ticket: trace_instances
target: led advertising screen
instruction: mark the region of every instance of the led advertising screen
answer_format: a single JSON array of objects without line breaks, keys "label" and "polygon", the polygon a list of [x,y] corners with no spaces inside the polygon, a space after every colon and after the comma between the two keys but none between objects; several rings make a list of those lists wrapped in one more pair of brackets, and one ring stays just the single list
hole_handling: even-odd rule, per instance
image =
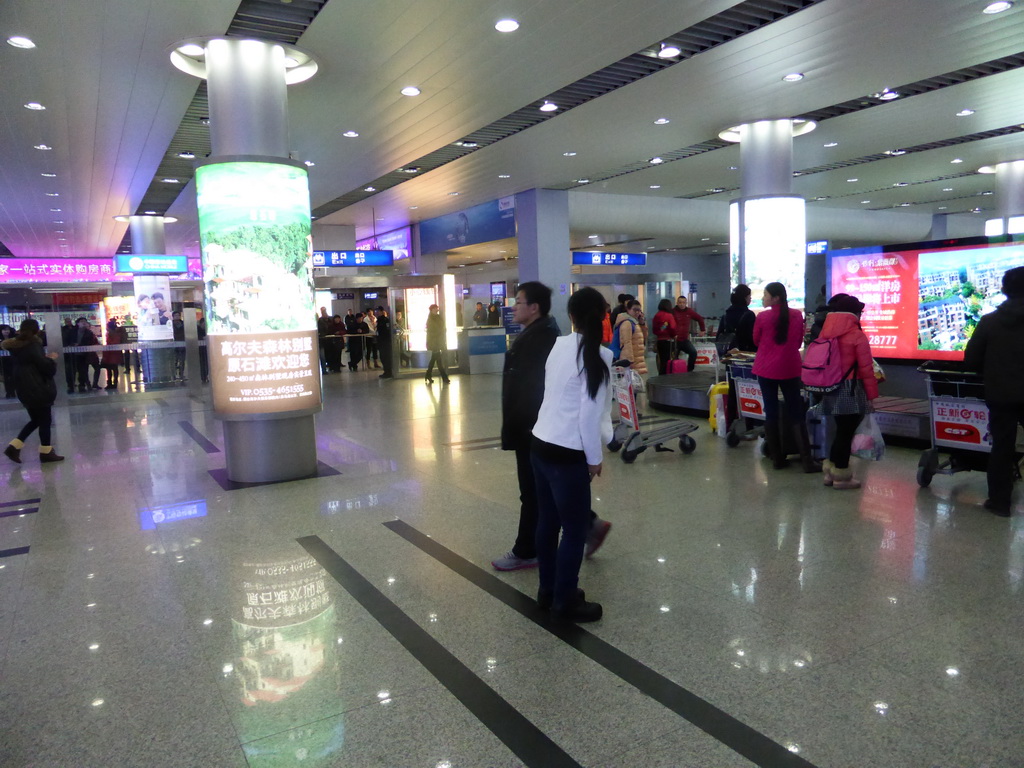
[{"label": "led advertising screen", "polygon": [[833,251],[828,254],[828,282],[830,295],[845,293],[855,295],[866,305],[861,322],[876,357],[927,360],[962,360],[963,351],[981,316],[995,309],[1005,299],[1000,291],[1002,276],[1008,269],[1024,265],[1024,242],[1014,242],[1014,238],[973,238]]},{"label": "led advertising screen", "polygon": [[197,168],[196,181],[208,329],[208,350],[216,411],[222,415],[263,414],[320,408],[321,397],[312,272],[312,247],[307,170],[293,163],[240,161],[202,165]]},{"label": "led advertising screen", "polygon": [[131,275],[117,274],[112,258],[32,258],[0,257],[0,283],[54,283],[131,281]]},{"label": "led advertising screen", "polygon": [[789,307],[801,309],[804,305],[806,261],[805,220],[805,204],[803,199],[791,197],[751,198],[745,201],[741,221],[744,244],[743,257],[743,281],[750,287],[755,299],[761,296],[765,285],[771,282],[780,282],[787,288]]},{"label": "led advertising screen", "polygon": [[356,249],[361,250],[392,250],[394,262],[409,258],[411,254],[411,227],[404,227],[399,229],[376,235],[370,238],[361,239],[356,241]]}]

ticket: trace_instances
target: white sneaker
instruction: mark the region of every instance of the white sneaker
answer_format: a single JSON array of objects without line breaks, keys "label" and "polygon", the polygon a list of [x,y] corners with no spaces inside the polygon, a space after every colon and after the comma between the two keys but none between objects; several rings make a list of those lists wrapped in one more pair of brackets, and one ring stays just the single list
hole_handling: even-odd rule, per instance
[{"label": "white sneaker", "polygon": [[492,561],[492,565],[496,571],[511,571],[534,568],[538,566],[538,562],[537,558],[532,558],[526,559],[517,557],[511,549],[503,556]]}]

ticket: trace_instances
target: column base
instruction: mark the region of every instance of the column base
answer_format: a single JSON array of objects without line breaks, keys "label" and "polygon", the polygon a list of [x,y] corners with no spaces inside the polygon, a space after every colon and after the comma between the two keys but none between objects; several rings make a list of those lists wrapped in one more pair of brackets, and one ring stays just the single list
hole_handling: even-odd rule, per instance
[{"label": "column base", "polygon": [[318,466],[314,417],[310,414],[291,418],[239,421],[224,421],[223,426],[228,478],[235,482],[253,483],[258,482],[276,482],[313,477],[317,472]]}]

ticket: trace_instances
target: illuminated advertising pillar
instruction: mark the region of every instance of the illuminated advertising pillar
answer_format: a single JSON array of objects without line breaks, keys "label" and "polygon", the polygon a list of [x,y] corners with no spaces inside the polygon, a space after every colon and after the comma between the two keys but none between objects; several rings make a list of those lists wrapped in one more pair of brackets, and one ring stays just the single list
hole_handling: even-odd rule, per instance
[{"label": "illuminated advertising pillar", "polygon": [[272,482],[312,476],[317,472],[314,415],[322,409],[312,274],[312,248],[308,180],[305,165],[287,159],[287,118],[286,85],[310,78],[317,66],[307,54],[291,46],[258,40],[215,38],[178,42],[171,54],[172,62],[181,70],[208,79],[212,155],[197,167],[195,176],[203,266],[208,352],[215,415],[223,421],[228,477],[235,482]]},{"label": "illuminated advertising pillar", "polygon": [[817,126],[813,121],[793,119],[755,121],[728,129],[719,134],[723,140],[741,143],[742,196],[730,203],[730,247],[732,284],[748,283],[756,302],[768,282],[779,282],[786,286],[790,307],[803,309],[805,300],[806,246],[806,214],[804,197],[792,194],[792,142],[794,137],[810,132]]}]

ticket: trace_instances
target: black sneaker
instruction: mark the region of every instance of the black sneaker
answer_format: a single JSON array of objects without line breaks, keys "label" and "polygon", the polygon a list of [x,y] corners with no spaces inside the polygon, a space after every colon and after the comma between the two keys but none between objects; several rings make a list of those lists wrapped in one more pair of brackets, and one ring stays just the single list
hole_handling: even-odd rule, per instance
[{"label": "black sneaker", "polygon": [[552,606],[551,612],[554,617],[562,620],[577,623],[587,623],[600,620],[604,612],[600,603],[586,601],[581,589],[577,596],[577,600],[566,606]]},{"label": "black sneaker", "polygon": [[1009,518],[1012,514],[1011,509],[1011,505],[1008,503],[1001,503],[988,499],[983,503],[983,507],[997,516]]}]

